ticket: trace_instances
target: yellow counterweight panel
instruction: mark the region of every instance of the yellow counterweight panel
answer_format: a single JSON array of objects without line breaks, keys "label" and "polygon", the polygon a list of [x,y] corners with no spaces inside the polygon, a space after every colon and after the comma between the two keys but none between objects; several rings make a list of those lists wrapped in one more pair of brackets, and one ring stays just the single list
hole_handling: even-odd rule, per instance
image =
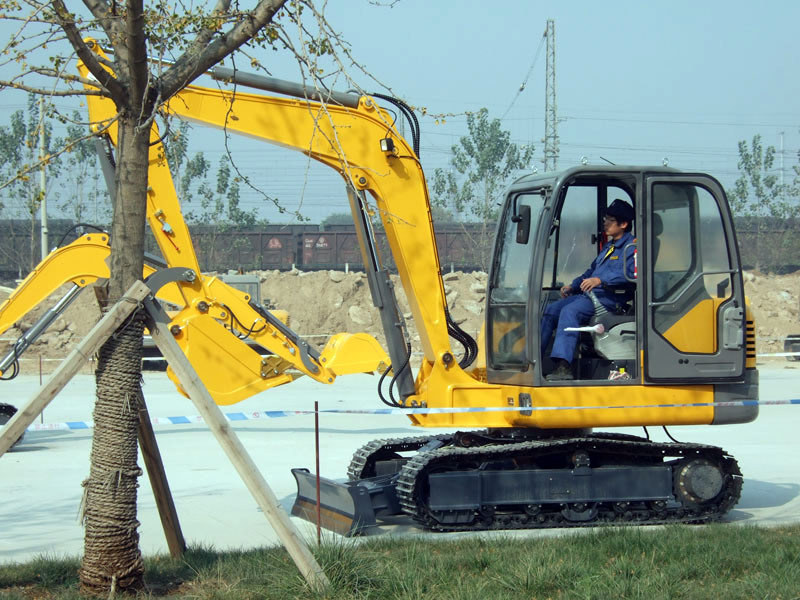
[{"label": "yellow counterweight panel", "polygon": [[[425,380],[418,395],[409,398],[407,404],[415,403],[430,408],[509,408],[520,407],[520,394],[530,394],[532,408],[545,408],[549,410],[532,410],[530,416],[524,416],[521,411],[495,411],[413,415],[412,422],[423,427],[498,427],[579,428],[659,425],[687,425],[708,424],[713,421],[714,411],[711,406],[662,406],[669,405],[714,402],[713,385],[682,386],[556,386],[541,388],[485,384],[476,381],[454,366],[448,371],[436,365],[424,365],[419,377]],[[588,407],[571,410],[562,407]]]}]

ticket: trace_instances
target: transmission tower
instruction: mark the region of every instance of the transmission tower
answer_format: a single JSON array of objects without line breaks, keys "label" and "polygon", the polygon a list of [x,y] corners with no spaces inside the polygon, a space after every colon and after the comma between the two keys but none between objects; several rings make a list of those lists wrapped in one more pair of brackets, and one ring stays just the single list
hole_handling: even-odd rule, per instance
[{"label": "transmission tower", "polygon": [[544,171],[553,171],[557,169],[557,165],[559,153],[559,139],[557,131],[556,85],[555,64],[555,27],[553,19],[548,19],[546,27],[546,91],[545,114],[545,135],[543,140],[544,146]]}]

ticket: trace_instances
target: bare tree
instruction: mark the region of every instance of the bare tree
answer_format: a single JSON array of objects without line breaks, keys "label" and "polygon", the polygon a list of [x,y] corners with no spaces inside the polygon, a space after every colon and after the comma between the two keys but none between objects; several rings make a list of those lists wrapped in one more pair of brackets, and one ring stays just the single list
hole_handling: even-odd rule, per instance
[{"label": "bare tree", "polygon": [[[82,12],[71,13],[63,0],[0,0],[0,17],[6,26],[18,23],[0,55],[0,88],[15,88],[53,97],[96,94],[112,100],[116,108],[117,156],[113,202],[110,302],[115,302],[142,275],[150,130],[160,106],[208,69],[234,52],[245,57],[250,68],[266,70],[252,49],[272,47],[290,52],[297,61],[304,85],[311,88],[362,88],[346,73],[349,68],[371,77],[352,55],[348,44],[331,28],[314,0],[259,0],[252,9],[241,9],[238,2],[218,0],[214,3],[169,3],[159,0],[83,0]],[[143,573],[136,518],[138,404],[141,397],[140,379],[142,320],[137,317],[102,348],[97,365],[97,397],[94,416],[95,426],[89,478],[85,481],[85,550],[80,575],[82,590],[94,594],[141,588]],[[92,77],[79,77],[72,68],[76,57],[86,66]],[[232,165],[244,186],[256,187]],[[102,55],[92,50],[95,43],[107,51]],[[341,153],[343,171],[350,169]],[[318,60],[324,57],[327,63],[320,67]]]},{"label": "bare tree", "polygon": [[[28,1],[15,8],[18,3],[2,2],[0,8],[6,20],[17,20],[20,26],[4,50],[17,61],[19,73],[0,84],[53,96],[75,94],[98,94],[112,99],[117,111],[118,141],[112,228],[111,276],[108,294],[111,303],[121,299],[126,289],[142,275],[143,265],[148,158],[151,124],[160,105],[219,61],[249,42],[269,44],[275,37],[265,30],[287,0],[260,0],[253,9],[243,10],[229,0],[218,0],[211,9],[191,9],[180,15],[165,2],[124,1],[84,0],[84,16],[69,11],[63,0],[46,2]],[[143,320],[137,316],[101,349],[97,367],[97,394],[90,474],[85,483],[85,550],[80,575],[82,590],[92,593],[140,589],[144,581],[136,518],[136,489],[140,470],[137,464],[137,436]],[[68,71],[70,57],[63,39],[93,75],[91,80],[82,79]],[[104,38],[113,59],[102,61],[86,41],[87,37]],[[147,61],[149,56],[169,58],[169,63]],[[57,47],[62,53],[50,54]]]}]

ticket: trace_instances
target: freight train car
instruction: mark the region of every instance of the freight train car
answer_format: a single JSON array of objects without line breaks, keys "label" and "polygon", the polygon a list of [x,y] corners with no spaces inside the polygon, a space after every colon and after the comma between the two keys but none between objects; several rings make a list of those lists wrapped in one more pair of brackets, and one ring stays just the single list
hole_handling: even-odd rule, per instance
[{"label": "freight train car", "polygon": [[[237,230],[227,226],[193,225],[190,229],[200,264],[204,271],[289,270],[293,268],[304,270],[363,270],[363,265],[353,225],[269,225],[254,230]],[[800,268],[800,225],[793,220],[782,221],[748,218],[739,218],[737,222],[740,251],[744,267],[773,272],[790,272]],[[494,226],[490,224],[484,227],[479,224],[446,224],[436,229],[437,249],[442,270],[488,270]],[[0,220],[0,279],[8,285],[25,276],[40,259],[39,224],[24,220]],[[68,243],[91,229],[64,218],[49,221],[51,247]],[[381,255],[390,271],[394,268],[383,231],[377,230],[376,237]],[[154,240],[150,236],[145,250],[158,253]]]}]

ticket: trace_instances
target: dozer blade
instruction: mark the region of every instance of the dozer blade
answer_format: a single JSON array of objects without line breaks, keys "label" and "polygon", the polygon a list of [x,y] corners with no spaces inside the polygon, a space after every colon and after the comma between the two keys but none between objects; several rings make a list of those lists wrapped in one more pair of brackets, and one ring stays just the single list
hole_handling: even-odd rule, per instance
[{"label": "dozer blade", "polygon": [[[348,537],[362,533],[368,528],[376,526],[376,516],[400,513],[400,508],[396,498],[394,486],[394,476],[382,476],[374,478],[342,483],[320,477],[320,490],[319,523],[321,527]],[[297,468],[291,470],[296,480],[298,489],[291,514],[313,523],[317,524],[317,477],[307,469]]]}]

